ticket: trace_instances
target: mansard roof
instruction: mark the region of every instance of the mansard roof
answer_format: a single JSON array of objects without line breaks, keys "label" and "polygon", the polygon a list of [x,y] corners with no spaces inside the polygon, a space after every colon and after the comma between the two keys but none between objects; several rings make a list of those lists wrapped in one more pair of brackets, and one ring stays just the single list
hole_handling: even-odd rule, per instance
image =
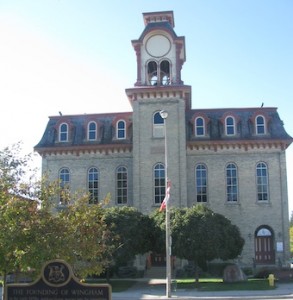
[{"label": "mansard roof", "polygon": [[[197,145],[226,144],[267,144],[281,146],[284,150],[291,144],[292,139],[285,130],[276,108],[272,107],[263,107],[259,108],[230,108],[208,109],[198,109],[186,110],[186,141],[187,147],[197,147]],[[50,116],[43,136],[39,143],[35,146],[35,150],[40,154],[60,152],[89,151],[132,151],[132,112],[126,112],[122,113],[94,114]],[[204,117],[206,124],[207,134],[203,137],[196,137],[194,133],[194,119],[199,116]],[[226,116],[231,116],[235,119],[236,133],[233,137],[228,136],[224,134],[224,120]],[[262,115],[266,121],[267,132],[263,135],[255,135],[255,119],[258,115]],[[116,122],[121,119],[125,121],[128,133],[126,139],[117,139],[115,134],[116,126]],[[92,121],[96,122],[98,126],[99,136],[94,142],[87,139],[87,124]],[[69,138],[67,142],[59,142],[58,137],[59,125],[63,123],[69,124]]]}]

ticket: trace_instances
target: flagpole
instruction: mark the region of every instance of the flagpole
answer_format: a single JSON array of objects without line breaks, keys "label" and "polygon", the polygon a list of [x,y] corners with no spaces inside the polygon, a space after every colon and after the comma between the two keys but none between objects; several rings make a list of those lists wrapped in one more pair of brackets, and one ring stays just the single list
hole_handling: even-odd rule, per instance
[{"label": "flagpole", "polygon": [[166,297],[169,298],[171,297],[171,245],[170,226],[170,214],[169,207],[170,199],[167,199],[167,195],[168,181],[168,164],[167,137],[167,131],[166,120],[168,116],[168,114],[166,111],[162,110],[161,112],[160,110],[160,115],[164,120],[164,124],[165,152],[165,190],[166,208],[165,223],[166,229]]}]

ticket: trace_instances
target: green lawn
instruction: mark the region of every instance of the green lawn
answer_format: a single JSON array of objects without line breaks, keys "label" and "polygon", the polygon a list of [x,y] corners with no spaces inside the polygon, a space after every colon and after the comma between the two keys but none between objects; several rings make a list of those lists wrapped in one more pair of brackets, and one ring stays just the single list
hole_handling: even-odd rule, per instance
[{"label": "green lawn", "polygon": [[[176,281],[177,285],[177,289],[197,289],[201,291],[213,291],[246,290],[269,290],[276,288],[269,286],[268,279],[250,279],[245,282],[229,283],[225,283],[222,279],[212,278],[209,279],[205,278],[200,280],[197,286],[194,279],[177,279]],[[128,289],[138,282],[134,279],[125,280],[115,279],[111,279],[110,283],[113,292],[120,292],[124,291]],[[105,284],[107,282],[104,280],[95,280],[89,282],[96,283],[101,283]]]},{"label": "green lawn", "polygon": [[267,290],[276,288],[269,286],[268,279],[250,279],[244,282],[230,283],[226,283],[221,279],[201,279],[196,286],[194,279],[177,279],[177,289],[194,289],[196,288],[202,291],[218,291],[241,290]]}]

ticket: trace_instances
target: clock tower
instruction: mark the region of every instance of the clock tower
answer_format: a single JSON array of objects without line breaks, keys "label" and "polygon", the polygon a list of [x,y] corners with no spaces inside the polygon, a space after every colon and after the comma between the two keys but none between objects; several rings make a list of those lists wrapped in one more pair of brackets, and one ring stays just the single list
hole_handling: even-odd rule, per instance
[{"label": "clock tower", "polygon": [[[133,87],[125,90],[133,109],[133,157],[134,187],[133,204],[141,211],[148,213],[160,205],[165,193],[165,184],[161,178],[162,184],[158,183],[156,168],[162,170],[161,174],[163,178],[166,170],[164,157],[165,151],[164,144],[165,138],[168,146],[167,155],[170,162],[168,166],[168,179],[172,180],[171,200],[171,205],[182,206],[187,206],[186,179],[186,136],[185,119],[186,111],[191,109],[191,87],[184,84],[181,78],[181,70],[185,60],[185,37],[177,36],[174,30],[174,18],[172,11],[142,13],[145,27],[138,40],[132,40],[132,44],[136,54],[137,64],[137,79]],[[159,113],[163,110],[168,113],[168,119],[162,119]]]}]

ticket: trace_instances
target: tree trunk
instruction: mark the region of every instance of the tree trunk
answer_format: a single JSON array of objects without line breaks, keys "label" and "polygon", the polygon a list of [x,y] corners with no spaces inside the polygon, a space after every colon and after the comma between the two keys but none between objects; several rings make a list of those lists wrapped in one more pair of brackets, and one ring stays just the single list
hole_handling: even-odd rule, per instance
[{"label": "tree trunk", "polygon": [[198,265],[195,261],[194,267],[195,265],[195,286],[198,287],[199,285],[199,270]]},{"label": "tree trunk", "polygon": [[2,299],[5,300],[7,299],[6,290],[7,279],[7,275],[6,270],[3,274],[3,278],[2,293]]}]

